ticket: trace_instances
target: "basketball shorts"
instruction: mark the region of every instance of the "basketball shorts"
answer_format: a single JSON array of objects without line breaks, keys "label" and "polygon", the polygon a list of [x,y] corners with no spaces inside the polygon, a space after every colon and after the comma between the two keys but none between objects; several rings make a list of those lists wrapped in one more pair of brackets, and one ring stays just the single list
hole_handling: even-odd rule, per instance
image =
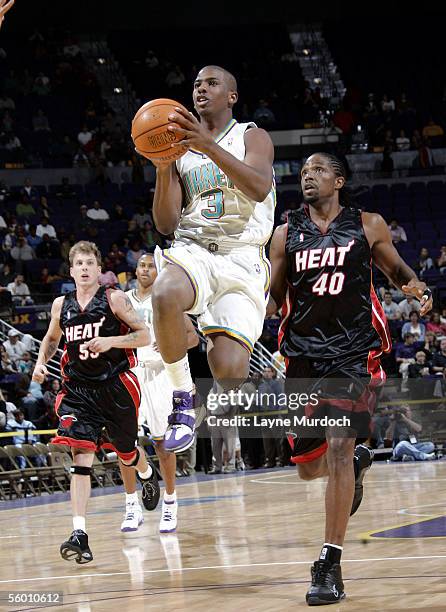
[{"label": "basketball shorts", "polygon": [[270,265],[263,253],[263,247],[245,246],[222,253],[211,251],[195,243],[188,244],[176,242],[170,248],[163,251],[158,248],[155,252],[155,262],[159,272],[170,263],[178,266],[185,271],[194,289],[195,299],[189,314],[198,315],[199,328],[204,335],[222,332],[238,340],[251,352],[256,341],[262,333],[270,284]]},{"label": "basketball shorts", "polygon": [[59,419],[57,434],[51,443],[68,445],[72,447],[95,451],[102,447],[115,451],[119,457],[126,461],[134,457],[138,434],[138,413],[141,395],[137,377],[131,372],[125,372],[103,384],[92,386],[88,386],[71,381],[65,381],[61,390],[56,398],[55,409]]},{"label": "basketball shorts", "polygon": [[168,425],[168,418],[172,411],[172,400],[173,388],[171,385],[166,372],[162,363],[157,366],[149,362],[142,362],[132,370],[136,375],[140,384],[141,394],[141,402],[139,412],[139,424],[145,424],[147,425],[154,440],[162,440],[167,429]]},{"label": "basketball shorts", "polygon": [[[371,357],[367,354],[363,356],[348,356],[343,360],[338,360],[334,363],[329,361],[317,361],[306,358],[289,358],[286,376],[286,391],[289,399],[291,394],[302,393],[311,398],[305,406],[299,405],[297,410],[288,412],[294,425],[286,435],[292,450],[292,463],[304,463],[317,459],[327,451],[326,433],[329,426],[331,436],[348,437],[355,437],[358,442],[367,440],[370,433],[371,418],[374,412],[379,388],[386,379],[378,361],[371,364]],[[299,420],[303,415],[307,418],[306,423]]]}]

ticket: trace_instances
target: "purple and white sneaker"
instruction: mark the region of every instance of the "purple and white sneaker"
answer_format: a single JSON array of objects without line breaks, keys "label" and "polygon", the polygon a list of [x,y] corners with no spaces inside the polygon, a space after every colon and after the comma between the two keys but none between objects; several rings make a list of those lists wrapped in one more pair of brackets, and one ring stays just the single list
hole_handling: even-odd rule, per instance
[{"label": "purple and white sneaker", "polygon": [[162,509],[162,513],[160,521],[159,529],[160,533],[171,533],[175,531],[177,526],[177,515],[178,505],[177,501],[167,502],[163,499]]},{"label": "purple and white sneaker", "polygon": [[164,436],[164,449],[169,452],[173,452],[177,453],[185,451],[193,444],[195,437],[195,423],[194,400],[192,393],[181,391],[173,391],[173,410],[168,419],[169,424],[166,432]]}]

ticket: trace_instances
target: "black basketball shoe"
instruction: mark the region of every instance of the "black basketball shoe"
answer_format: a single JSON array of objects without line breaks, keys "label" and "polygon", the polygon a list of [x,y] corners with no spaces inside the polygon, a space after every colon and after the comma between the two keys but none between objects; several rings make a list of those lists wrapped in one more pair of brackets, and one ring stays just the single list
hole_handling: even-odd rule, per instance
[{"label": "black basketball shoe", "polygon": [[142,479],[137,471],[137,476],[142,486],[142,502],[146,510],[151,511],[157,508],[160,496],[160,488],[158,480],[155,466],[151,460],[147,458],[149,464],[152,468],[152,475],[147,479]]},{"label": "black basketball shoe", "polygon": [[87,563],[93,560],[93,556],[88,544],[88,535],[82,530],[74,530],[68,540],[61,545],[60,552],[63,559],[68,560],[74,559],[79,564]]},{"label": "black basketball shoe", "polygon": [[340,564],[330,564],[330,562],[318,560],[314,564],[311,569],[312,583],[306,595],[306,601],[309,606],[333,604],[338,602],[345,598],[345,595]]},{"label": "black basketball shoe", "polygon": [[355,449],[354,454],[355,487],[352,507],[350,515],[353,515],[357,510],[362,502],[363,494],[363,481],[365,474],[372,464],[374,454],[372,450],[360,443]]}]

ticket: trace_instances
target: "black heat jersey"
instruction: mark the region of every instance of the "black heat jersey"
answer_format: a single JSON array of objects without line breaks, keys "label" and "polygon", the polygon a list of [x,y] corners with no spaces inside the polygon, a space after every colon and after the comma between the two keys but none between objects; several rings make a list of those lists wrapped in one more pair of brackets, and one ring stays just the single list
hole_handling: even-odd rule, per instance
[{"label": "black heat jersey", "polygon": [[113,348],[103,353],[96,353],[88,351],[83,345],[89,340],[95,337],[125,335],[129,330],[128,326],[122,322],[116,317],[111,309],[108,297],[111,290],[101,286],[83,311],[76,298],[76,291],[72,291],[65,296],[61,311],[60,324],[65,337],[65,344],[61,362],[62,375],[65,381],[72,381],[82,384],[100,384],[128,370],[136,365],[134,349],[127,349]]},{"label": "black heat jersey", "polygon": [[310,359],[335,361],[347,357],[362,357],[371,351],[376,358],[381,352],[390,350],[390,337],[385,316],[371,284],[371,251],[363,228],[360,210],[349,207],[343,208],[324,234],[311,219],[307,206],[289,214],[286,247],[288,288],[279,337],[281,353],[287,357],[306,357]]}]

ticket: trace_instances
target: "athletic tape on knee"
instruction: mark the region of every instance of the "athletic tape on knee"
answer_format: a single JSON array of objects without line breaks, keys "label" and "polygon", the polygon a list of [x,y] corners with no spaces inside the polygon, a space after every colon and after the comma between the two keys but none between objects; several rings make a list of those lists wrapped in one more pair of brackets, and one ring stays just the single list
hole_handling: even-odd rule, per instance
[{"label": "athletic tape on knee", "polygon": [[92,471],[91,467],[80,466],[74,465],[70,467],[70,472],[73,474],[88,476],[91,476]]}]

